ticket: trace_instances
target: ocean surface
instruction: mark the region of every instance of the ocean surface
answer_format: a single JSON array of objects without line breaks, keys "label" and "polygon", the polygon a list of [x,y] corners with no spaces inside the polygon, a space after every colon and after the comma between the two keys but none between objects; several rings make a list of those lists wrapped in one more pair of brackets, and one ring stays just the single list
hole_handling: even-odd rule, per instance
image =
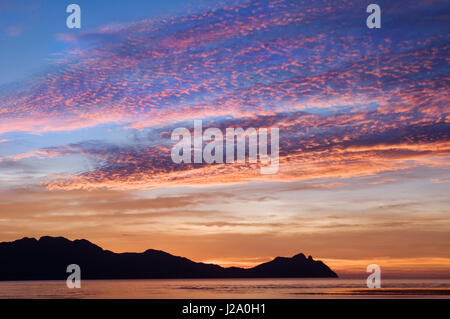
[{"label": "ocean surface", "polygon": [[68,289],[65,281],[30,281],[0,282],[0,298],[121,298],[184,299],[221,298],[225,299],[248,298],[273,298],[277,299],[308,298],[450,298],[450,279],[386,279],[381,281],[382,289],[367,289],[365,279],[347,279],[343,278],[321,279],[192,279],[136,280],[82,280],[80,289]]}]

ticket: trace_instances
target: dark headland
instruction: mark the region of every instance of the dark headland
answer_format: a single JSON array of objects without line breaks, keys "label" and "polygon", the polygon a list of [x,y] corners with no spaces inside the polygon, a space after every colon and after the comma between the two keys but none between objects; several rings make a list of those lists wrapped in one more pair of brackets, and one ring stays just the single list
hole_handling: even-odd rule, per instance
[{"label": "dark headland", "polygon": [[38,240],[33,238],[25,238],[11,242],[0,242],[0,280],[65,280],[69,274],[65,272],[68,264],[76,264],[80,266],[82,279],[153,279],[186,278],[303,278],[320,278],[337,277],[337,274],[321,261],[317,261],[302,254],[298,254],[290,258],[278,257],[269,262],[247,269],[235,267],[226,268],[213,264],[198,263],[183,257],[174,256],[162,251],[149,249],[141,253],[116,253],[106,250],[84,239],[72,241],[62,237],[51,237],[45,236]]}]

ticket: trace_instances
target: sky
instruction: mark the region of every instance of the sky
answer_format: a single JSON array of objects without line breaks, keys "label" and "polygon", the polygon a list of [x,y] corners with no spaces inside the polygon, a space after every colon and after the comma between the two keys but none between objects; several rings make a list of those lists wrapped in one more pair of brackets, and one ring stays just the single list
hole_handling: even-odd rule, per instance
[{"label": "sky", "polygon": [[[368,29],[366,23],[368,1],[290,1],[280,0],[180,1],[23,1],[1,0],[0,9],[0,242],[47,235],[87,239],[104,248],[117,252],[159,249],[197,261],[247,267],[281,256],[292,256],[301,252],[324,261],[341,276],[362,274],[370,263],[380,264],[383,273],[395,276],[450,277],[450,169],[449,56],[450,6],[446,0],[412,1],[377,1],[381,8],[381,29]],[[280,162],[277,174],[262,175],[258,163],[175,164],[171,158],[171,131],[182,126],[192,130],[194,121],[200,118],[207,127],[279,128]],[[65,7],[73,2],[81,7],[82,29],[67,29]]]}]

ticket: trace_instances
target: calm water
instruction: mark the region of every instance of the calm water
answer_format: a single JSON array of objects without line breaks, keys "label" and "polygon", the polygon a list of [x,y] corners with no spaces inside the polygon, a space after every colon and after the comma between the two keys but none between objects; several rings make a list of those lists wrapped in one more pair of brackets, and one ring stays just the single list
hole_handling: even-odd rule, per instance
[{"label": "calm water", "polygon": [[382,280],[382,289],[394,288],[395,293],[389,292],[381,292],[381,295],[366,295],[367,291],[364,279],[340,279],[212,279],[158,280],[83,280],[81,289],[68,289],[64,281],[0,282],[0,298],[164,298],[180,298],[184,299],[209,298],[222,298],[226,299],[241,298],[406,298],[417,298],[421,297],[434,298],[450,298],[450,279],[388,279]]}]

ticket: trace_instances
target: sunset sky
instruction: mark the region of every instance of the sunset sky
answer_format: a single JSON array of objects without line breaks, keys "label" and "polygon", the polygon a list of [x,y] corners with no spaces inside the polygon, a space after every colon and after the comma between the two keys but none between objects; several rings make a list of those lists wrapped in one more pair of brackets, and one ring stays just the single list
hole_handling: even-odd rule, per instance
[{"label": "sunset sky", "polygon": [[[291,256],[301,252],[322,260],[340,275],[364,273],[367,265],[377,263],[385,273],[400,276],[450,277],[450,65],[450,6],[447,0],[408,1],[301,1],[269,0],[189,1],[46,1],[0,0],[0,242],[47,235],[87,239],[102,247],[117,252],[159,249],[197,261],[248,267],[278,256]],[[277,174],[261,175],[258,164],[174,164],[170,156],[172,131],[178,127],[192,128],[194,119],[202,119],[204,127],[280,128],[280,166]],[[66,28],[66,5],[77,2],[82,9],[82,29]],[[366,6],[378,2],[382,11],[382,29],[366,28]]]}]

